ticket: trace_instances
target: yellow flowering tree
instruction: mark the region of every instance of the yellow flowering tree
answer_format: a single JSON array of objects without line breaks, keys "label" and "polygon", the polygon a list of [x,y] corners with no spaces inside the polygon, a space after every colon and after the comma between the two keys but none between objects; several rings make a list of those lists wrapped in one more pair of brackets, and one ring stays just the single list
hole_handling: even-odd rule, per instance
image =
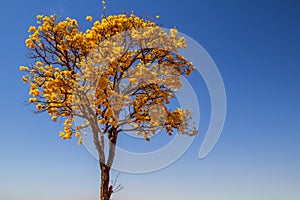
[{"label": "yellow flowering tree", "polygon": [[[58,135],[63,139],[70,139],[75,136],[78,140],[79,146],[83,141],[85,133],[85,128],[90,127],[93,141],[98,152],[101,175],[100,200],[109,200],[115,188],[110,183],[110,172],[115,156],[118,135],[126,131],[133,131],[149,142],[149,136],[154,135],[158,130],[163,130],[170,135],[175,132],[192,136],[198,132],[189,122],[191,118],[189,111],[178,108],[172,110],[169,105],[170,99],[174,98],[174,94],[181,86],[180,75],[190,75],[193,69],[193,64],[178,54],[178,49],[185,48],[185,39],[177,35],[178,31],[174,28],[167,32],[153,22],[133,15],[122,15],[105,16],[100,20],[93,21],[91,15],[86,18],[91,24],[91,28],[85,31],[81,31],[76,20],[71,18],[61,19],[54,15],[48,16],[37,16],[37,25],[29,28],[30,36],[25,42],[30,51],[30,58],[35,62],[30,66],[21,66],[20,69],[26,73],[22,78],[24,82],[30,84],[30,97],[28,101],[36,106],[36,112],[47,112],[55,123],[60,117],[64,122],[64,128]],[[82,123],[73,123],[76,117],[83,119]],[[108,145],[109,151],[105,154],[105,145]]]}]

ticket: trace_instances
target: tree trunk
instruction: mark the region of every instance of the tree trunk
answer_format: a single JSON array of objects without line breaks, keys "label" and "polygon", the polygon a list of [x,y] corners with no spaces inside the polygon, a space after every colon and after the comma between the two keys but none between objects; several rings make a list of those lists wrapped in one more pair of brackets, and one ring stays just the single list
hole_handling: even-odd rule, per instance
[{"label": "tree trunk", "polygon": [[112,186],[109,185],[110,181],[110,167],[104,164],[101,164],[100,169],[101,167],[101,176],[100,193],[100,200],[110,200],[110,199],[112,192]]},{"label": "tree trunk", "polygon": [[[116,144],[118,133],[117,128],[111,128],[108,132],[108,137],[110,141],[109,146],[109,153],[108,157],[107,162],[106,164],[100,161],[101,178],[100,191],[100,200],[110,200],[110,198],[113,192],[113,187],[114,186],[110,185],[110,174],[111,166],[112,166],[115,155],[116,148]],[[99,154],[100,156],[100,151]]]}]

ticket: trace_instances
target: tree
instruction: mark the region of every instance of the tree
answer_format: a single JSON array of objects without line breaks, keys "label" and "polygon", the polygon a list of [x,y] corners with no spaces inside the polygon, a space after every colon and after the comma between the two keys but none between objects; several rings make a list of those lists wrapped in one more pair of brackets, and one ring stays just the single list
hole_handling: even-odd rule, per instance
[{"label": "tree", "polygon": [[[26,74],[22,77],[23,81],[30,84],[30,97],[28,101],[36,106],[36,113],[47,112],[55,123],[58,119],[64,120],[64,128],[59,134],[62,139],[71,139],[74,135],[78,140],[78,144],[82,144],[87,126],[91,128],[93,140],[99,156],[99,164],[101,173],[100,200],[109,200],[115,188],[110,183],[110,171],[114,160],[118,135],[125,131],[133,131],[149,142],[149,136],[155,134],[159,130],[163,130],[170,135],[175,131],[179,133],[191,136],[196,134],[197,130],[189,124],[191,116],[189,111],[178,108],[172,110],[169,105],[170,99],[174,98],[174,94],[181,86],[180,75],[190,75],[193,69],[193,64],[178,54],[178,49],[186,47],[184,38],[177,36],[177,29],[171,29],[169,34],[153,22],[133,15],[120,14],[122,15],[103,16],[101,20],[95,20],[90,29],[80,31],[77,21],[70,18],[62,19],[54,15],[48,16],[37,15],[37,25],[29,28],[30,35],[25,44],[30,48],[29,57],[35,62],[30,66],[20,66],[20,70],[25,71]],[[75,116],[85,120],[81,123],[74,125]],[[105,155],[104,145],[108,145],[109,152]],[[88,15],[87,20],[92,22],[92,17]]]}]

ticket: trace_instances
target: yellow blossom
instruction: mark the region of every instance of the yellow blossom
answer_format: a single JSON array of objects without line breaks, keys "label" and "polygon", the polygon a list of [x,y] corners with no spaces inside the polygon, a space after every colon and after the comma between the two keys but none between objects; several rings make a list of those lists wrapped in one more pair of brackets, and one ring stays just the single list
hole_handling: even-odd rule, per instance
[{"label": "yellow blossom", "polygon": [[60,137],[63,137],[64,136],[64,132],[60,131],[59,134]]},{"label": "yellow blossom", "polygon": [[24,76],[23,75],[22,80],[24,83],[28,82],[28,79]]},{"label": "yellow blossom", "polygon": [[39,20],[42,20],[43,19],[43,15],[37,15],[37,17],[35,17]]},{"label": "yellow blossom", "polygon": [[88,21],[92,21],[92,17],[91,16],[87,16],[86,19]]},{"label": "yellow blossom", "polygon": [[36,64],[37,65],[41,65],[44,64],[40,61],[37,61]]},{"label": "yellow blossom", "polygon": [[78,140],[78,145],[81,145],[83,141],[83,138],[80,137]]},{"label": "yellow blossom", "polygon": [[52,121],[56,122],[57,120],[57,116],[52,116]]},{"label": "yellow blossom", "polygon": [[28,30],[28,32],[35,32],[36,31],[36,27],[34,26],[30,26]]},{"label": "yellow blossom", "polygon": [[27,39],[25,42],[27,47],[31,48],[35,48],[36,45],[34,43],[31,39]]},{"label": "yellow blossom", "polygon": [[20,69],[22,71],[28,71],[30,69],[28,67],[24,66],[20,66],[19,70]]},{"label": "yellow blossom", "polygon": [[75,134],[75,135],[77,139],[80,135],[80,132],[77,131]]},{"label": "yellow blossom", "polygon": [[45,107],[41,104],[37,104],[36,107],[38,110],[41,110]]},{"label": "yellow blossom", "polygon": [[29,98],[29,102],[32,103],[37,102],[39,100],[36,98]]}]

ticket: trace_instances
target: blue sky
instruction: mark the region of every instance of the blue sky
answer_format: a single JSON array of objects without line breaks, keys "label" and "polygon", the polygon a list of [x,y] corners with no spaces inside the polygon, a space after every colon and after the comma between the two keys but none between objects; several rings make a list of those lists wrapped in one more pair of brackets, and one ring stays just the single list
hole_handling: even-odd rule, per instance
[{"label": "blue sky", "polygon": [[[198,41],[209,53],[219,68],[225,84],[227,96],[227,115],[226,122],[221,138],[212,152],[203,160],[198,160],[198,152],[204,136],[199,134],[190,149],[180,159],[170,166],[157,172],[137,175],[129,174],[121,174],[120,181],[125,188],[114,197],[115,200],[161,199],[220,200],[297,200],[300,195],[300,52],[300,3],[295,0],[278,1],[254,0],[232,0],[228,1],[214,0],[209,1],[195,0],[179,1],[173,0],[131,1],[112,1],[108,2],[108,14],[120,13],[133,10],[135,14],[148,17],[160,15],[159,23],[168,28],[176,26],[180,31]],[[101,14],[99,0],[54,0],[32,1],[9,0],[3,3],[0,9],[1,23],[0,39],[2,68],[1,89],[1,111],[0,122],[1,128],[0,163],[0,200],[96,200],[98,193],[99,174],[97,162],[82,146],[78,147],[75,141],[62,141],[58,136],[59,124],[53,124],[46,115],[35,116],[31,113],[32,107],[23,105],[28,97],[28,87],[20,82],[21,74],[17,66],[29,64],[30,60],[26,56],[27,50],[24,43],[28,27],[34,24],[36,14],[55,14],[78,19],[84,28],[88,25],[84,16],[91,15],[95,18]],[[200,88],[199,98],[203,98],[203,130],[207,124],[209,115],[208,93]]]}]

